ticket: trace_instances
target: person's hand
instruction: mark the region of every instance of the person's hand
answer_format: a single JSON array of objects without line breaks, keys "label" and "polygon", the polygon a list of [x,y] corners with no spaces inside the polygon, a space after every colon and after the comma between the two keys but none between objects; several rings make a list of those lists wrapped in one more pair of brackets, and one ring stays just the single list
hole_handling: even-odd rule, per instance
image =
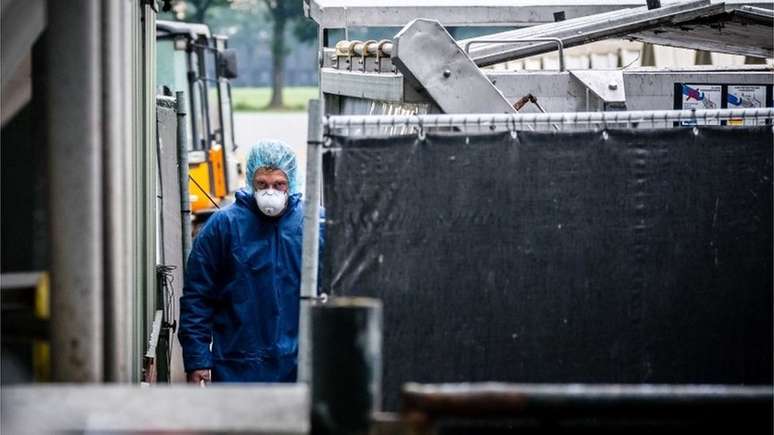
[{"label": "person's hand", "polygon": [[211,371],[208,369],[198,369],[200,370],[195,370],[187,374],[187,379],[189,383],[200,385],[205,385],[211,383]]}]

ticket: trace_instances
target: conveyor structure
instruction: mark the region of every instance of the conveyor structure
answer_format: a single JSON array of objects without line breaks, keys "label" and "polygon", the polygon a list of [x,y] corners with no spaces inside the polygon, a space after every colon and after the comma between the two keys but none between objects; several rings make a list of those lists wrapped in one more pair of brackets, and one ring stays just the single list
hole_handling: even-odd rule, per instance
[{"label": "conveyor structure", "polygon": [[[515,113],[514,104],[527,97],[538,104],[527,104],[519,111],[578,112],[621,110],[651,110],[737,108],[742,94],[757,102],[743,107],[765,107],[769,105],[774,77],[771,65],[701,66],[676,68],[630,67],[607,70],[565,69],[562,62],[564,49],[607,39],[622,39],[761,58],[771,58],[774,44],[774,15],[771,3],[728,1],[693,0],[667,3],[653,9],[639,2],[593,3],[566,2],[540,3],[566,19],[550,22],[546,11],[527,2],[476,2],[465,7],[443,6],[436,2],[421,2],[410,8],[389,4],[367,7],[356,2],[314,1],[308,8],[309,15],[321,24],[324,41],[330,28],[353,26],[395,26],[402,17],[408,19],[392,40],[338,40],[333,48],[321,47],[321,87],[325,115],[365,114],[396,115],[445,113]],[[559,70],[506,71],[483,68],[490,65],[547,53],[558,49]],[[461,13],[469,17],[468,26],[523,26],[514,30],[455,41],[446,27],[462,25]],[[689,97],[692,89],[707,98],[699,100]]]}]

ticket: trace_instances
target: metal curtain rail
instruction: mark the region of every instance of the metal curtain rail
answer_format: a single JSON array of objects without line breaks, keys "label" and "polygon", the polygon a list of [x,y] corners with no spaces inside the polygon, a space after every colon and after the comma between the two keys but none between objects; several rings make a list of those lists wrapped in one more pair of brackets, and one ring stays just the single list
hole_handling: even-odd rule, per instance
[{"label": "metal curtain rail", "polygon": [[631,111],[601,112],[578,112],[494,114],[446,114],[424,115],[332,115],[323,119],[323,126],[327,132],[336,129],[387,127],[417,127],[418,129],[440,127],[495,127],[514,128],[522,126],[557,124],[569,125],[590,124],[627,124],[645,122],[679,122],[702,121],[721,121],[734,119],[757,120],[774,119],[774,108],[748,108],[742,109]]}]

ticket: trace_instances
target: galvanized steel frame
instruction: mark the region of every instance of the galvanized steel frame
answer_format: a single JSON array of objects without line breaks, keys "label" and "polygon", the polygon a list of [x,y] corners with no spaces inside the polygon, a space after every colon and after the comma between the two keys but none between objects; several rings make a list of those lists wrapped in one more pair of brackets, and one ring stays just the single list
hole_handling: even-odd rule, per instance
[{"label": "galvanized steel frame", "polygon": [[310,100],[308,111],[308,128],[306,182],[304,209],[302,262],[300,295],[299,342],[299,359],[298,381],[311,383],[312,377],[312,335],[311,306],[315,303],[318,289],[320,218],[322,183],[322,155],[321,151],[323,142],[321,117],[322,109],[322,104],[320,100]]},{"label": "galvanized steel frame", "polygon": [[[679,68],[633,67],[620,70],[623,76],[628,110],[664,110],[673,108],[674,92],[674,83],[759,84],[774,85],[774,68],[764,65],[744,65],[729,67],[718,67],[702,66]],[[583,83],[572,76],[574,72],[542,71],[516,71],[482,70],[490,81],[500,90],[507,100],[512,101],[530,93],[537,97],[548,112],[587,111],[602,110],[593,92],[586,98]],[[420,102],[421,95],[417,94],[407,83],[402,74],[384,73],[355,73],[323,67],[321,89],[329,97],[354,98],[402,104]],[[331,109],[326,114],[335,114]],[[580,70],[584,72],[593,70]]]}]

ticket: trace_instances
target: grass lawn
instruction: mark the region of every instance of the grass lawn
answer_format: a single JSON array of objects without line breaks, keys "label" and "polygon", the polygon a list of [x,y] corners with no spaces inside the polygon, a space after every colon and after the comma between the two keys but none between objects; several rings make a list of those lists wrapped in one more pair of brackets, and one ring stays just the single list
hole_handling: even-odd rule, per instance
[{"label": "grass lawn", "polygon": [[[232,87],[233,106],[235,111],[249,112],[256,111],[279,111],[276,109],[268,109],[267,107],[271,97],[271,87]],[[306,111],[308,100],[318,97],[318,87],[286,87],[283,92],[284,104],[282,111]]]}]

